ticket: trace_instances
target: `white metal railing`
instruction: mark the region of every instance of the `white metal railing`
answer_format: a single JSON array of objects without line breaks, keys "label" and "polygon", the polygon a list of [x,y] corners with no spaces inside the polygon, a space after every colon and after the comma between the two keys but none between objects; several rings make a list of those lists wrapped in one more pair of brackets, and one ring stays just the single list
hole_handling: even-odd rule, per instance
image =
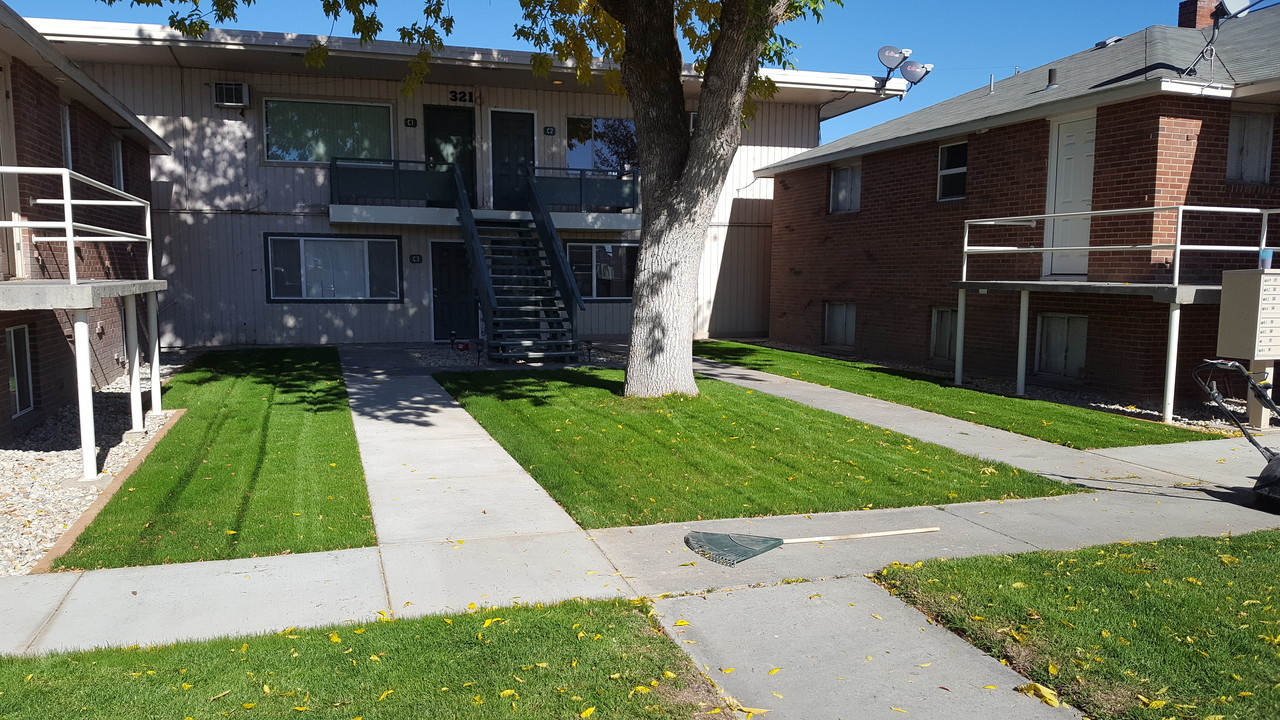
[{"label": "white metal railing", "polygon": [[[967,280],[970,255],[1075,252],[1089,253],[1159,249],[1173,249],[1171,284],[1178,285],[1180,280],[1183,252],[1257,252],[1268,247],[1267,231],[1271,215],[1280,214],[1280,209],[1271,209],[1178,205],[1169,206],[1015,216],[966,220],[964,226],[961,281]],[[1095,245],[1039,247],[997,246],[970,246],[970,231],[975,227],[994,226],[1035,227],[1039,222],[1061,219],[1088,219],[1105,216],[1161,214],[1176,213],[1174,242],[1115,245]],[[1187,244],[1183,243],[1184,218],[1187,212],[1233,214],[1259,217],[1261,227],[1256,245],[1207,245]],[[1155,284],[1136,282],[1132,284]]]},{"label": "white metal railing", "polygon": [[[6,220],[0,221],[0,228],[40,230],[62,230],[61,236],[52,235],[32,236],[35,242],[66,242],[69,282],[73,285],[78,283],[75,248],[76,242],[142,242],[146,244],[147,280],[155,279],[152,239],[151,215],[149,202],[104,183],[65,168],[0,166],[0,175],[44,175],[60,177],[61,198],[35,198],[31,204],[42,206],[62,206],[63,219],[50,221]],[[136,207],[142,209],[144,230],[141,234],[118,229],[78,222],[74,219],[74,208],[90,206],[103,207]],[[73,181],[109,194],[120,199],[108,200],[73,199],[72,195]]]}]

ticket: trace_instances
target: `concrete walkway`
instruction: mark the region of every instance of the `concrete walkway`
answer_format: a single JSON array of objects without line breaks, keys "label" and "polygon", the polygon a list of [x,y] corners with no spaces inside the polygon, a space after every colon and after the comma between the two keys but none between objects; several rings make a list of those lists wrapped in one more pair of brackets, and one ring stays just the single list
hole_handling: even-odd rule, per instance
[{"label": "concrete walkway", "polygon": [[[1095,493],[1055,498],[623,528],[585,532],[430,378],[429,372],[406,347],[343,347],[342,356],[379,542],[374,548],[292,556],[0,579],[0,653],[15,653],[174,641],[370,619],[380,611],[404,617],[458,610],[470,604],[493,605],[582,597],[651,596],[667,629],[717,684],[745,706],[769,709],[771,719],[901,718],[897,708],[922,718],[1072,718],[1012,690],[1026,680],[935,625],[862,576],[894,561],[1079,547],[1111,541],[1241,532],[1280,526],[1280,518],[1248,506],[1249,490],[1263,460],[1243,439],[1088,452],[1078,451],[860,396],[723,365],[699,362],[700,372],[852,417],[965,452],[1101,489]],[[937,525],[940,533],[779,548],[732,569],[706,561],[685,548],[681,539],[689,529],[794,537]]]}]

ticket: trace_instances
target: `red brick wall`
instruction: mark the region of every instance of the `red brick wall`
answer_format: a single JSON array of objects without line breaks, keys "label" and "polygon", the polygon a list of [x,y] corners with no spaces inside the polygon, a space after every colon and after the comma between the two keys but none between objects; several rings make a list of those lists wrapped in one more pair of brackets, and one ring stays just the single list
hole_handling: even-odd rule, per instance
[{"label": "red brick wall", "polygon": [[[969,137],[967,195],[963,200],[937,201],[938,143],[931,143],[869,155],[862,159],[862,209],[853,213],[828,214],[828,169],[815,168],[784,174],[775,182],[771,296],[771,338],[781,341],[815,346],[823,341],[824,302],[857,303],[856,350],[868,355],[916,363],[927,358],[931,327],[931,308],[956,306],[956,292],[949,284],[960,277],[963,219],[1043,212],[1047,171],[1043,149],[1048,143],[1048,122],[1036,121]],[[992,277],[1011,268],[1039,267],[1039,258],[1027,255],[984,259],[971,267],[970,278]],[[1027,231],[1002,229],[981,238],[984,243]],[[984,339],[970,336],[969,342],[981,345]]]},{"label": "red brick wall", "polygon": [[[855,303],[858,312],[854,352],[869,358],[918,364],[928,362],[932,308],[954,308],[958,301],[950,283],[960,278],[964,219],[1044,213],[1050,132],[1049,121],[1034,121],[970,135],[966,199],[942,203],[936,200],[938,145],[935,141],[863,157],[861,211],[828,214],[828,168],[810,168],[780,175],[775,182],[771,299],[771,339],[810,346],[823,343],[824,302]],[[1098,108],[1093,200],[1095,210],[1177,204],[1280,207],[1280,131],[1273,168],[1277,181],[1266,187],[1226,182],[1225,175],[1230,110],[1226,104],[1197,98],[1156,97]],[[1091,386],[1124,396],[1158,397],[1163,390],[1168,306],[1136,297],[1032,293],[1029,364],[1034,370],[1037,315],[1046,312],[1089,316],[1085,380]],[[1017,293],[968,293],[965,365],[971,373],[1011,377],[1016,370]],[[1092,255],[1090,280],[1169,281],[1171,252],[1150,250]],[[1183,379],[1192,365],[1215,354],[1218,306],[1183,307],[1181,327],[1179,392],[1199,392]],[[1143,244],[1156,237],[1173,241],[1173,214],[1169,218],[1137,217],[1095,219],[1091,227],[1093,244]],[[1183,237],[1193,243],[1257,242],[1258,221],[1205,214],[1187,214]],[[1041,259],[1035,254],[976,257],[969,264],[968,279],[1039,279]],[[1218,283],[1222,269],[1255,266],[1256,254],[1185,255],[1181,281]],[[985,228],[974,229],[970,244],[1037,246],[1042,242],[1043,228]]]},{"label": "red brick wall", "polygon": [[[75,376],[72,336],[73,313],[64,311],[0,313],[0,329],[28,324],[35,381],[35,410],[0,424],[0,439],[17,436],[44,420],[54,410],[75,403]],[[18,166],[63,167],[62,104],[57,86],[20,61],[12,61],[14,128]],[[114,182],[115,135],[110,124],[83,105],[72,103],[69,108],[73,170],[110,185]],[[109,300],[89,312],[92,380],[98,387],[122,375],[123,368],[118,358],[123,354],[123,300]],[[140,243],[82,243],[77,248],[77,273],[80,278],[145,278],[146,248]],[[32,243],[24,237],[21,259],[32,277],[67,278],[66,245],[55,242]],[[146,149],[127,139],[121,147],[126,191],[144,198],[150,198],[150,167]],[[74,213],[77,221],[135,232],[144,230],[142,210],[114,208],[82,208]],[[49,176],[20,176],[19,198],[61,198],[60,180]],[[0,418],[10,419],[15,402],[8,389],[9,351],[6,346],[0,354]],[[61,208],[23,204],[20,212],[28,219],[62,220]],[[106,199],[110,194],[82,185],[72,187],[77,199]]]}]

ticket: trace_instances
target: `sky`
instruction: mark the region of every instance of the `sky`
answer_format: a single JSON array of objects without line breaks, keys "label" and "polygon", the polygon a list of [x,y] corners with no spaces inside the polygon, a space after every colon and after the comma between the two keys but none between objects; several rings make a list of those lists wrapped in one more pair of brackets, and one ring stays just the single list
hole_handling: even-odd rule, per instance
[{"label": "sky", "polygon": [[[877,50],[886,44],[914,50],[911,59],[935,65],[935,70],[901,100],[888,100],[823,123],[822,142],[828,142],[987,84],[992,75],[998,80],[1088,48],[1107,37],[1125,35],[1151,25],[1176,25],[1178,0],[1072,0],[1068,2],[993,2],[989,0],[915,0],[907,4],[845,0],[845,7],[827,7],[824,22],[801,21],[783,26],[780,32],[800,45],[793,59],[798,70],[883,75],[885,70],[877,58]],[[518,0],[452,0],[450,10],[457,22],[447,44],[521,50],[531,50],[510,35],[519,17]],[[335,27],[321,12],[320,0],[261,0],[239,12],[239,29],[326,35],[351,35],[349,25]],[[125,0],[110,7],[100,0],[2,0],[22,16],[167,24],[168,9],[132,6]],[[421,4],[416,0],[383,0],[379,13],[386,29],[382,39],[396,39],[395,28],[421,18]]]}]

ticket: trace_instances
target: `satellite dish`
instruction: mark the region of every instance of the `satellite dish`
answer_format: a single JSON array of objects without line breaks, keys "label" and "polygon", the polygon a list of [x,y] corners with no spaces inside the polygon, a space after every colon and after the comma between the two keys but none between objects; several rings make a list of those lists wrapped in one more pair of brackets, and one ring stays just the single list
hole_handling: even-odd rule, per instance
[{"label": "satellite dish", "polygon": [[882,46],[878,52],[878,56],[881,63],[891,72],[899,67],[910,55],[912,51],[909,49],[900,49],[894,46]]},{"label": "satellite dish", "polygon": [[1240,17],[1246,14],[1251,6],[1258,3],[1253,0],[1221,0],[1219,4],[1228,17]]},{"label": "satellite dish", "polygon": [[916,61],[908,60],[902,64],[900,69],[903,77],[913,85],[918,83],[931,72],[934,66],[931,64],[923,64]]}]

